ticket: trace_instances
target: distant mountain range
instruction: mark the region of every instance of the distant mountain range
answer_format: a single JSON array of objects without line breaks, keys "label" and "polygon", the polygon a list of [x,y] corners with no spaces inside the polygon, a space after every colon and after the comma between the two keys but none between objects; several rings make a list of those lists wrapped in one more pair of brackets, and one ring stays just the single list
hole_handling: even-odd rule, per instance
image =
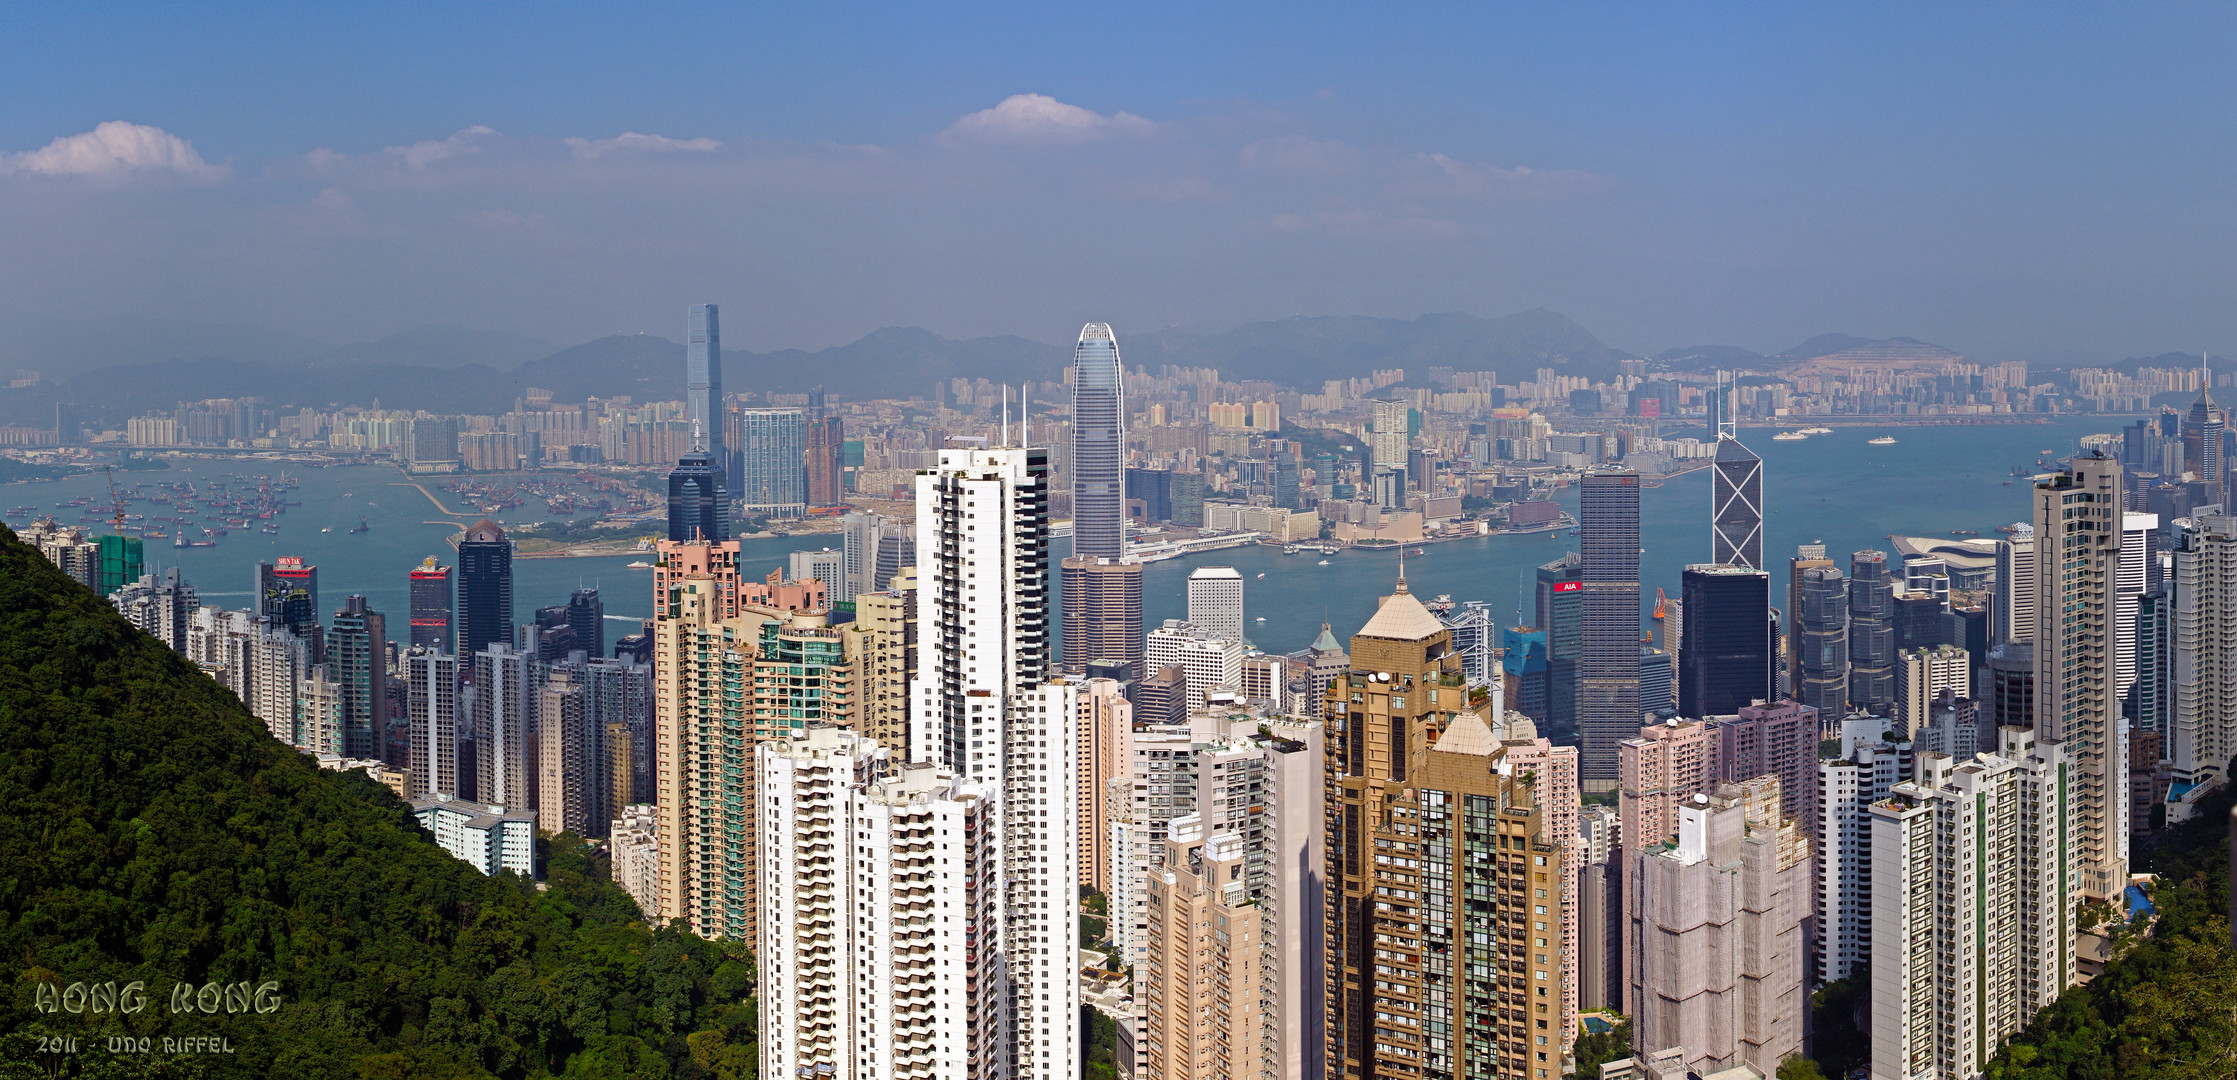
[{"label": "distant mountain range", "polygon": [[[0,391],[0,423],[51,426],[56,401],[69,401],[108,421],[204,398],[254,396],[277,407],[325,407],[347,404],[452,412],[501,413],[531,387],[547,389],[561,402],[624,395],[641,400],[674,400],[683,394],[684,348],[674,341],[648,334],[610,336],[556,351],[536,339],[506,333],[427,327],[344,347],[232,328],[168,324],[180,345],[167,351],[152,341],[166,326],[143,326],[131,333],[93,334],[83,349],[70,346],[70,325],[56,324],[0,333],[0,354],[31,370],[80,369],[84,373],[32,387]],[[1169,329],[1120,338],[1127,364],[1156,371],[1167,365],[1216,368],[1231,381],[1264,381],[1316,392],[1324,381],[1366,375],[1378,368],[1405,367],[1411,381],[1424,382],[1429,367],[1497,371],[1506,382],[1529,378],[1539,367],[1600,380],[1613,377],[1629,354],[1604,344],[1577,323],[1550,310],[1538,309],[1494,319],[1440,313],[1409,320],[1360,317],[1303,317],[1247,324],[1211,334]],[[928,396],[938,380],[1059,381],[1072,349],[1013,336],[953,340],[912,327],[880,329],[852,343],[820,350],[725,351],[725,383],[728,388],[799,393],[821,383],[846,398]]]},{"label": "distant mountain range", "polygon": [[1531,379],[1538,368],[1550,368],[1561,374],[1608,380],[1619,374],[1619,361],[1636,358],[1601,342],[1585,328],[1557,312],[1541,308],[1493,319],[1454,313],[1426,315],[1410,320],[1348,316],[1300,317],[1248,324],[1211,335],[1173,329],[1120,337],[1126,362],[1155,370],[1164,364],[1217,368],[1228,381],[1263,380],[1317,393],[1325,380],[1367,376],[1372,370],[1405,367],[1410,381],[1425,382],[1428,367],[1447,367],[1459,371],[1494,371],[1508,383]]}]

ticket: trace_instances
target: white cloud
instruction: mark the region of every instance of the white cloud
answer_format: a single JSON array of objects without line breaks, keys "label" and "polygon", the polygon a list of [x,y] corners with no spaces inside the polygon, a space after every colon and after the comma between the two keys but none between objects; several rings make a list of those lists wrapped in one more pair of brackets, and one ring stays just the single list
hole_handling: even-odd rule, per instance
[{"label": "white cloud", "polygon": [[1121,111],[1108,116],[1040,94],[1019,94],[1008,97],[994,107],[965,115],[943,132],[940,140],[951,143],[1036,143],[1073,144],[1097,141],[1111,136],[1147,134],[1157,126],[1143,117]]},{"label": "white cloud", "polygon": [[704,137],[684,140],[653,134],[625,132],[615,138],[599,140],[589,140],[572,136],[563,141],[579,159],[592,159],[617,151],[628,151],[658,153],[692,151],[696,152],[713,151],[721,145],[717,140]]},{"label": "white cloud", "polygon": [[225,166],[206,163],[189,142],[156,127],[109,120],[87,133],[58,138],[39,150],[0,155],[0,173],[26,173],[35,175],[112,177],[143,171],[166,171],[198,180],[214,180],[228,172]]},{"label": "white cloud", "polygon": [[499,133],[486,126],[476,125],[460,130],[444,140],[424,140],[407,146],[389,147],[383,151],[417,172],[441,161],[478,152],[482,149],[485,140],[501,137]]}]

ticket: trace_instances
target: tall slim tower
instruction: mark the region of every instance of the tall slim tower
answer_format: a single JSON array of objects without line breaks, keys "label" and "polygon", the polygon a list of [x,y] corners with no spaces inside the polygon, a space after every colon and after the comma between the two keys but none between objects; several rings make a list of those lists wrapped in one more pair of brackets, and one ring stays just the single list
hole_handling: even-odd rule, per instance
[{"label": "tall slim tower", "polygon": [[376,757],[385,734],[387,718],[385,620],[381,614],[370,610],[363,595],[351,595],[334,615],[330,646],[332,677],[341,685],[343,754],[354,757]]},{"label": "tall slim tower", "polygon": [[2039,739],[2064,746],[2075,780],[2069,810],[2080,895],[2116,903],[2128,881],[2127,735],[2117,690],[2115,613],[2123,518],[2120,465],[2114,458],[2077,457],[2069,470],[2038,480],[2034,490],[2037,631],[2034,644],[2036,733]]},{"label": "tall slim tower", "polygon": [[1712,472],[1712,563],[1763,569],[1762,538],[1762,461],[1731,435],[1719,435]]},{"label": "tall slim tower", "polygon": [[440,565],[430,556],[410,572],[410,635],[407,647],[424,648],[434,652],[451,653],[455,647],[455,607],[451,568]]},{"label": "tall slim tower", "polygon": [[458,544],[459,576],[457,656],[472,657],[495,643],[509,644],[513,641],[512,546],[502,527],[485,518],[466,531]]},{"label": "tall slim tower", "polygon": [[687,317],[687,363],[686,418],[694,433],[693,449],[706,450],[716,468],[728,471],[729,458],[724,441],[722,370],[718,305],[704,304],[690,306]]},{"label": "tall slim tower", "polygon": [[459,726],[458,703],[460,683],[457,658],[440,650],[414,647],[405,660],[410,724],[410,761],[407,773],[407,794],[411,799],[438,793],[455,795],[459,793],[458,759]]},{"label": "tall slim tower", "polygon": [[1048,508],[1050,469],[1045,448],[942,449],[936,469],[917,476],[918,541],[938,558],[925,564],[917,592],[921,673],[911,687],[911,753],[999,794],[997,914],[978,946],[1003,957],[999,978],[1008,1008],[1009,1076],[1018,1080],[1065,1080],[1073,1074],[1080,1049],[1078,981],[1072,969],[1079,924],[1078,896],[1076,687],[1052,672]]},{"label": "tall slim tower", "polygon": [[1641,722],[1640,487],[1637,472],[1618,468],[1586,473],[1581,482],[1579,535],[1582,558],[1583,636],[1578,675],[1578,716],[1581,747],[1581,777],[1585,791],[1613,791],[1617,780],[1618,745],[1636,734]]},{"label": "tall slim tower", "polygon": [[1327,865],[1326,966],[1328,1076],[1334,1080],[1434,1076],[1531,1080],[1541,1068],[1558,1077],[1570,1000],[1566,892],[1568,848],[1559,835],[1560,792],[1575,800],[1567,759],[1523,732],[1500,732],[1496,701],[1470,702],[1449,631],[1413,597],[1402,581],[1352,641],[1352,665],[1327,690]]},{"label": "tall slim tower", "polygon": [[2182,436],[2184,447],[2184,460],[2189,470],[2211,485],[2210,490],[2220,492],[2224,480],[2223,455],[2223,433],[2226,426],[2226,415],[2210,397],[2210,373],[2205,371],[2202,356],[2202,383],[2200,395],[2189,409],[2182,423]]},{"label": "tall slim tower", "polygon": [[1848,582],[1838,567],[1820,558],[1819,565],[1800,569],[1796,580],[1792,616],[1795,678],[1791,690],[1792,698],[1818,711],[1821,717],[1839,717],[1847,713],[1849,649],[1848,640]]},{"label": "tall slim tower", "polygon": [[1880,716],[1889,716],[1894,703],[1894,666],[1896,659],[1895,608],[1892,580],[1884,551],[1870,550],[1853,553],[1849,589],[1849,673],[1848,696],[1851,707]]},{"label": "tall slim tower", "polygon": [[2159,518],[2154,514],[2127,512],[2115,516],[2121,523],[2114,612],[2115,682],[2116,701],[2125,701],[2138,677],[2138,618],[2139,602],[2157,576]]},{"label": "tall slim tower", "polygon": [[1110,326],[1092,322],[1083,327],[1075,352],[1071,461],[1074,530],[1073,556],[1060,563],[1064,604],[1063,670],[1070,675],[1083,675],[1091,661],[1126,662],[1133,677],[1142,678],[1142,566],[1123,563],[1126,543],[1125,411],[1121,361]]},{"label": "tall slim tower", "polygon": [[1082,329],[1075,352],[1071,467],[1073,483],[1074,556],[1118,559],[1125,554],[1125,434],[1121,360],[1109,325],[1091,322]]}]

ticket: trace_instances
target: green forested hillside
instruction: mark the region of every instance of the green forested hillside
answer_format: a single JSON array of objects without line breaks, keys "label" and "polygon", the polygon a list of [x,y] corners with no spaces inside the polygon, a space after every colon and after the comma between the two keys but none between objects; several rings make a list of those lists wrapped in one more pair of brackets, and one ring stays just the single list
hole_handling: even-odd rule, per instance
[{"label": "green forested hillside", "polygon": [[2153,851],[2136,853],[2135,864],[2160,876],[2152,897],[2160,916],[2149,937],[2137,941],[2089,985],[2069,991],[2041,1013],[1990,1062],[1985,1074],[1993,1080],[2226,1080],[2237,1075],[2237,955],[2230,947],[2226,829],[2233,794],[2227,790],[2207,800],[2198,819],[2167,831]]},{"label": "green forested hillside", "polygon": [[[12,969],[0,1005],[0,1077],[274,1077],[311,1078],[750,1077],[753,1073],[752,957],[742,948],[703,941],[678,928],[651,929],[571,835],[547,845],[548,890],[516,877],[485,878],[436,847],[393,794],[360,775],[327,773],[273,738],[237,699],[0,529],[0,955]],[[40,986],[145,982],[147,1004],[136,1013],[42,1011]],[[173,1012],[175,984],[259,984],[277,982],[276,1010],[227,1012]],[[165,1052],[164,1039],[221,1036],[233,1052]],[[118,1037],[147,1038],[147,1051],[110,1042]]]}]

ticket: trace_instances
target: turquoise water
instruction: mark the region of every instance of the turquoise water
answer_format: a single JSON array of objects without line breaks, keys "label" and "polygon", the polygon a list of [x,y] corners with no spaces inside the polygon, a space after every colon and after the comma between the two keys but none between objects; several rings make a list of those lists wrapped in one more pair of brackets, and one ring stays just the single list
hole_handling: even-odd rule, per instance
[{"label": "turquoise water", "polygon": [[[2071,454],[2084,434],[2117,431],[2122,420],[2100,417],[2047,424],[1845,429],[1799,442],[1774,442],[1769,431],[1750,431],[1743,438],[1765,460],[1766,556],[1781,595],[1780,575],[1798,543],[1821,541],[1844,567],[1849,551],[1887,547],[1888,534],[1948,535],[1953,529],[1991,530],[2029,515],[2027,481],[2003,486],[2015,466],[2030,472],[2040,450]],[[214,548],[176,550],[151,540],[149,564],[180,567],[209,603],[245,607],[256,561],[297,554],[320,567],[321,605],[332,611],[349,592],[364,593],[373,608],[391,615],[392,636],[401,638],[410,570],[426,555],[456,564],[436,508],[389,466],[301,470],[302,484],[277,536],[235,531]],[[1396,579],[1397,553],[1348,551],[1329,557],[1252,547],[1151,564],[1144,580],[1146,625],[1185,615],[1185,575],[1197,565],[1233,565],[1245,575],[1248,630],[1255,645],[1275,653],[1304,648],[1327,617],[1341,639],[1361,625]],[[1409,587],[1419,596],[1488,601],[1501,623],[1515,618],[1521,575],[1575,547],[1574,537],[1560,533],[1484,537],[1427,546],[1424,554],[1405,558]],[[1642,492],[1643,599],[1650,602],[1658,585],[1674,597],[1684,565],[1708,559],[1709,474],[1699,470]],[[609,615],[640,620],[650,614],[649,571],[626,569],[633,556],[516,560],[516,620],[526,620],[537,606],[559,603],[579,584],[599,586]],[[80,510],[55,511],[52,504],[80,495],[105,496],[105,483],[94,476],[0,487],[0,510],[29,504],[73,521]],[[787,552],[840,543],[829,537],[745,540],[744,568],[758,575],[785,564]],[[253,475],[267,469],[248,462],[178,464],[169,472],[118,474],[123,482]],[[549,518],[540,502],[495,517],[506,523]],[[1870,447],[1865,440],[1884,433],[1899,439],[1893,446]],[[370,533],[347,534],[360,515],[369,519]],[[131,513],[163,513],[146,503],[133,503]],[[1558,500],[1574,515],[1574,488]],[[458,502],[431,483],[427,486],[454,508]],[[610,622],[608,640],[629,628]]]}]

